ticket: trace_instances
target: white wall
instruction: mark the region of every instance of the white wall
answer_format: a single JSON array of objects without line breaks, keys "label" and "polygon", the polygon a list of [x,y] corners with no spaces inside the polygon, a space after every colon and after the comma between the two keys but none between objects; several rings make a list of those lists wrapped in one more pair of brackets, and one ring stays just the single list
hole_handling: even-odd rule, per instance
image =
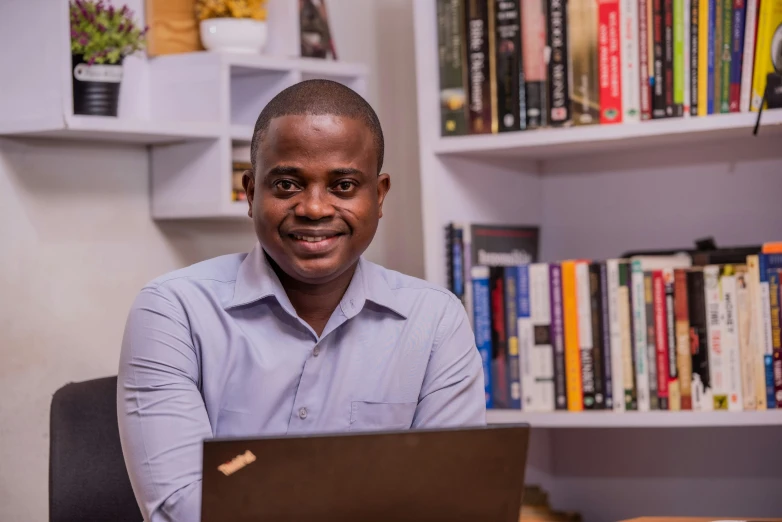
[{"label": "white wall", "polygon": [[[156,223],[149,218],[148,156],[144,148],[35,140],[0,140],[0,398],[0,519],[4,522],[39,522],[48,519],[48,408],[53,392],[67,382],[114,374],[126,312],[140,286],[157,275],[218,254],[248,250],[255,240],[249,223],[198,222]],[[367,257],[388,267],[421,277],[423,270],[417,147],[413,38],[399,38],[400,33],[412,35],[412,0],[330,0],[329,6],[340,59],[365,62],[370,66],[369,98],[380,115],[386,135],[386,168],[393,180],[384,219]]]}]

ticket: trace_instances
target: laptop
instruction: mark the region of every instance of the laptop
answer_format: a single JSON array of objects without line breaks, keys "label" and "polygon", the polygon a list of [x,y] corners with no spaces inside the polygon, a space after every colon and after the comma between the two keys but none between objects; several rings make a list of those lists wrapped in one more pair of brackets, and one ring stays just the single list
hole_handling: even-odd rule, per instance
[{"label": "laptop", "polygon": [[529,438],[528,424],[487,427],[245,439],[207,440],[203,448],[202,522],[275,522],[279,521],[318,522],[518,522]]}]

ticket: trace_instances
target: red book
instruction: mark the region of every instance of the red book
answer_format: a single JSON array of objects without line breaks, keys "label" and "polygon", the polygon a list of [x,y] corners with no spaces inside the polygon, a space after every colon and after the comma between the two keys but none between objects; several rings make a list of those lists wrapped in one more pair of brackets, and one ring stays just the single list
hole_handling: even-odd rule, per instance
[{"label": "red book", "polygon": [[619,14],[619,0],[599,0],[598,48],[600,89],[599,97],[600,101],[600,124],[622,123],[622,97],[620,51],[620,42],[619,31],[620,27]]},{"label": "red book", "polygon": [[659,399],[659,406],[661,410],[665,410],[669,409],[668,402],[668,391],[669,367],[667,312],[665,286],[662,270],[653,270],[652,275],[654,318],[657,372],[657,391]]},{"label": "red book", "polygon": [[744,28],[746,12],[745,4],[745,0],[733,0],[733,11],[731,47],[732,53],[730,68],[731,67],[729,97],[729,112],[739,112],[743,54],[745,28]]},{"label": "red book", "polygon": [[649,75],[649,61],[648,36],[649,24],[647,8],[649,0],[639,0],[638,14],[639,28],[639,50],[640,82],[640,107],[642,120],[648,120],[652,118],[652,114],[651,105],[652,101],[650,80]]}]

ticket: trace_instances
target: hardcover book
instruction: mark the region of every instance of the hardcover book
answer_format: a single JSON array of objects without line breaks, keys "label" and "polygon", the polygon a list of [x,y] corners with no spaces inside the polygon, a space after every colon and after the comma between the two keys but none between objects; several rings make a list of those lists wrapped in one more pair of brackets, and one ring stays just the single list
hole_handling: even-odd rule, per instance
[{"label": "hardcover book", "polygon": [[466,0],[466,13],[465,17],[467,45],[467,87],[468,123],[471,134],[492,133],[492,116],[491,75],[489,45],[489,17],[488,0]]},{"label": "hardcover book", "polygon": [[437,0],[439,81],[440,87],[441,136],[465,134],[467,132],[466,111],[466,98],[464,86],[465,75],[464,64],[464,9],[463,0]]},{"label": "hardcover book", "polygon": [[493,102],[492,109],[492,133],[526,129],[525,86],[523,73],[521,32],[519,0],[489,0],[490,31],[493,33],[490,38],[491,90]]}]

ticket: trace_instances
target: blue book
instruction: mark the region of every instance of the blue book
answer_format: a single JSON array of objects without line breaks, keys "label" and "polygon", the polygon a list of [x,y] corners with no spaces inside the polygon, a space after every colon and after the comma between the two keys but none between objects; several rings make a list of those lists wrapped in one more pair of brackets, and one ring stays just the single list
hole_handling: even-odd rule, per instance
[{"label": "blue book", "polygon": [[708,39],[707,62],[707,114],[714,114],[715,65],[715,59],[717,58],[715,54],[716,4],[716,0],[708,0]]},{"label": "blue book", "polygon": [[[517,275],[516,279],[517,287],[516,293],[517,303],[516,309],[517,314],[518,324],[521,325],[523,321],[529,321],[531,317],[529,265],[522,265],[517,267]],[[530,339],[522,339],[522,336],[527,335],[527,331],[522,331],[522,327],[517,327],[517,334],[519,337],[519,369],[522,376],[530,373],[530,368],[522,368],[522,365],[529,364],[530,350],[531,346]],[[524,379],[520,377],[520,382],[523,387]],[[520,353],[525,350],[527,353]]]},{"label": "blue book", "polygon": [[481,266],[471,268],[471,274],[473,293],[473,322],[477,348],[481,357],[484,376],[484,384],[486,403],[487,408],[493,408],[492,393],[492,374],[491,370],[492,356],[491,323],[489,281],[489,268]]},{"label": "blue book", "polygon": [[767,408],[782,407],[782,376],[782,348],[782,334],[781,330],[782,320],[782,307],[780,301],[780,280],[779,271],[782,267],[782,254],[760,254],[759,259],[759,266],[761,274],[761,286],[764,282],[763,277],[765,272],[769,295],[769,310],[771,326],[772,354],[765,356],[764,361],[766,373],[767,399]]},{"label": "blue book", "polygon": [[745,18],[746,4],[744,1],[734,2],[732,30],[731,59],[731,65],[729,99],[730,99],[729,112],[739,112],[739,106],[741,83],[745,27]]},{"label": "blue book", "polygon": [[506,351],[507,377],[507,392],[508,402],[507,407],[511,409],[521,409],[521,391],[519,357],[518,320],[518,301],[517,296],[519,271],[514,267],[506,267],[504,271],[505,295],[505,326],[507,337]]}]

